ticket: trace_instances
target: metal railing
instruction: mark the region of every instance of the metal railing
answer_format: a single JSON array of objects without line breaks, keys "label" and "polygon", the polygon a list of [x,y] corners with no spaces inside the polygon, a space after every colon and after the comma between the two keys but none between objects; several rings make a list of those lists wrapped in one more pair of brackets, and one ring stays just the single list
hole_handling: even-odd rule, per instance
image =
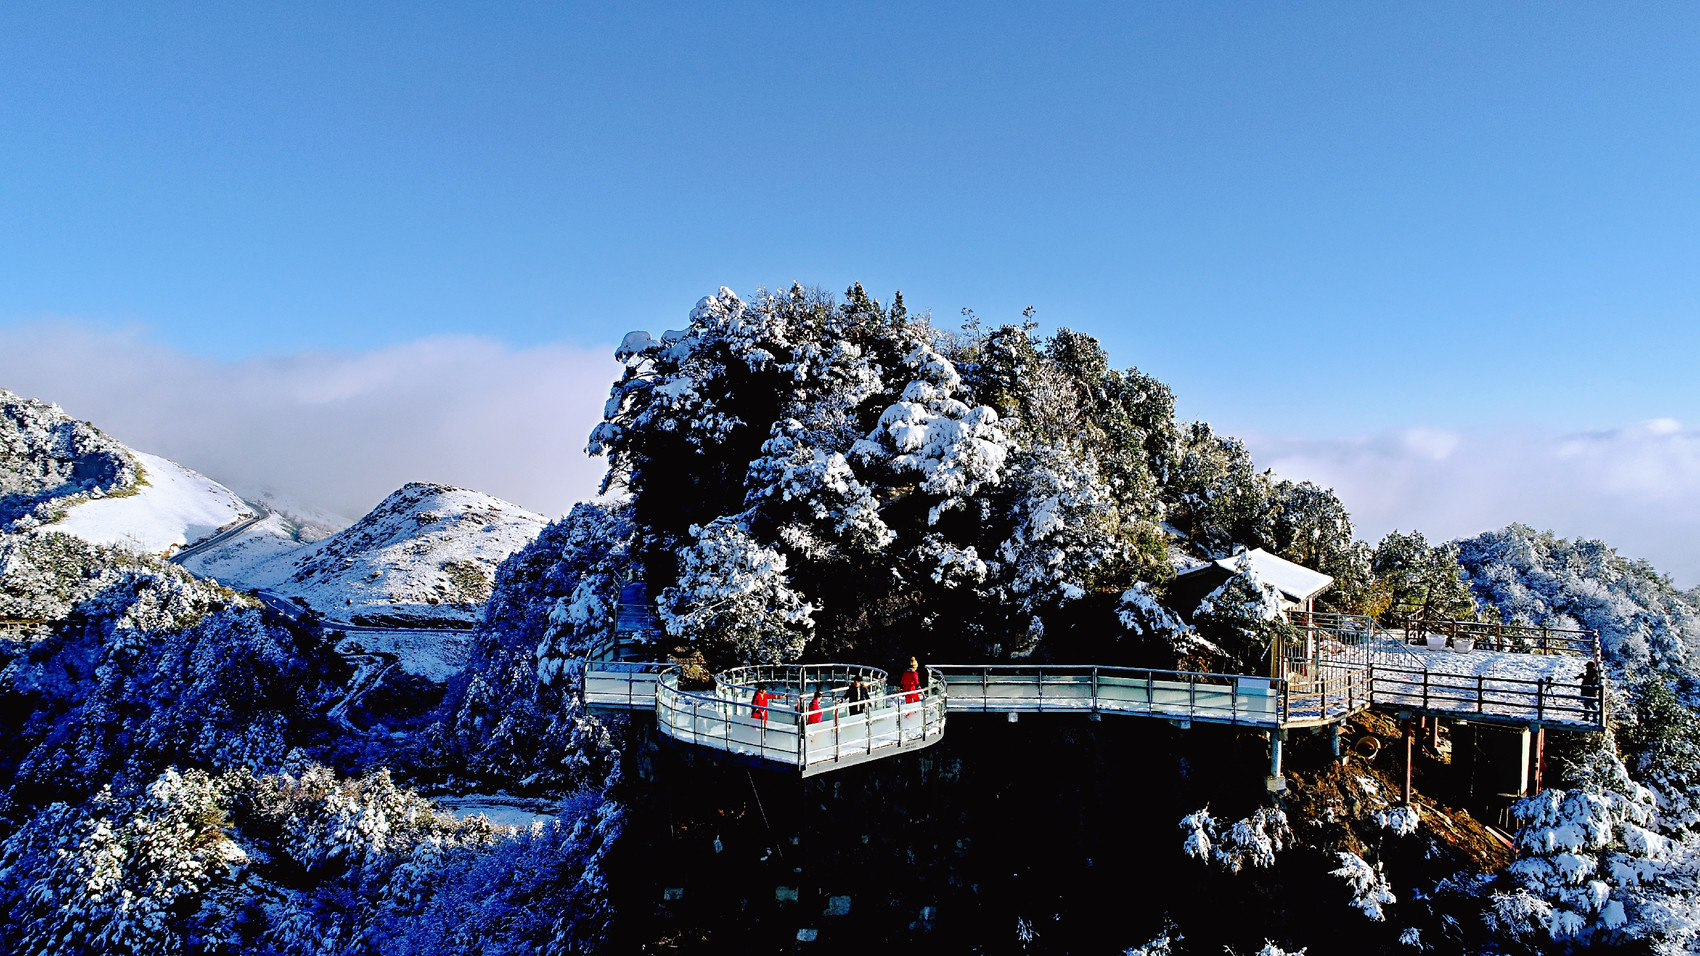
[{"label": "metal railing", "polygon": [[1514,653],[1575,655],[1600,660],[1600,646],[1597,632],[1591,630],[1554,628],[1541,626],[1454,620],[1431,620],[1420,614],[1412,614],[1405,621],[1405,639],[1410,644],[1423,644],[1431,636],[1444,639],[1448,645],[1456,646],[1460,639],[1470,640],[1476,648]]},{"label": "metal railing", "polygon": [[751,700],[758,685],[768,690],[774,704],[804,710],[813,690],[819,690],[828,698],[846,698],[853,677],[861,677],[869,696],[889,694],[886,670],[872,666],[841,664],[822,664],[817,665],[751,665],[733,668],[715,675],[716,686],[725,696],[741,695],[740,699]]},{"label": "metal railing", "polygon": [[1282,726],[1290,726],[1329,723],[1366,709],[1374,703],[1371,666],[1357,663],[1337,663],[1323,662],[1302,675],[1289,675],[1284,684]]},{"label": "metal railing", "polygon": [[[681,742],[795,766],[806,776],[847,765],[928,746],[939,739],[945,727],[945,686],[935,675],[915,691],[879,694],[859,703],[824,695],[820,710],[782,706],[771,701],[759,707],[744,695],[766,681],[736,684],[718,679],[714,690],[695,691],[679,689],[677,670],[663,671],[653,698],[660,732]],[[779,667],[774,689],[797,688],[801,666]],[[853,665],[810,665],[810,669],[818,674],[848,674],[860,669]]]},{"label": "metal railing", "polygon": [[928,665],[929,672],[942,675],[947,691],[946,706],[950,711],[1015,713],[1032,712],[1109,713],[1160,717],[1166,719],[1273,727],[1280,725],[1286,683],[1280,679],[1254,676],[1084,665]]},{"label": "metal railing", "polygon": [[1572,725],[1603,730],[1606,703],[1603,684],[1474,675],[1451,674],[1420,668],[1406,668],[1377,664],[1374,673],[1374,693],[1377,706],[1401,708],[1480,719],[1493,718],[1500,722]]}]

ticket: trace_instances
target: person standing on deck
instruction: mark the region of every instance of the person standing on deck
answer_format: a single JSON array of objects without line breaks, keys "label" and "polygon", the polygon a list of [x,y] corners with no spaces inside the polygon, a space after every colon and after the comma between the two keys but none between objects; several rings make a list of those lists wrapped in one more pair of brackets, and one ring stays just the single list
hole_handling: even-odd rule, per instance
[{"label": "person standing on deck", "polygon": [[758,686],[752,699],[752,716],[765,727],[768,717],[767,708],[771,701],[771,697],[764,687]]},{"label": "person standing on deck", "polygon": [[910,657],[908,669],[902,675],[900,681],[901,688],[905,693],[905,703],[917,703],[920,699],[919,689],[920,685],[920,680],[918,672],[918,662],[916,658]]},{"label": "person standing on deck", "polygon": [[821,722],[822,718],[822,700],[820,691],[816,690],[810,703],[808,710],[807,723],[812,724],[817,724]]},{"label": "person standing on deck", "polygon": [[860,715],[866,710],[869,693],[860,676],[855,674],[848,690],[847,699],[849,703],[848,712],[853,716]]},{"label": "person standing on deck", "polygon": [[1594,721],[1599,719],[1601,682],[1599,669],[1596,662],[1590,658],[1585,667],[1581,680],[1580,690],[1583,697],[1584,708],[1587,720]]}]

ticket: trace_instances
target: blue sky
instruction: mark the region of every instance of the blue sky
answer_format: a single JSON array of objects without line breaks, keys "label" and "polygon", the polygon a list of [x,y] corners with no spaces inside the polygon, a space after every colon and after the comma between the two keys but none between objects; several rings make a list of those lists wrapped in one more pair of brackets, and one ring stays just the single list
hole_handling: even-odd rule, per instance
[{"label": "blue sky", "polygon": [[[839,289],[855,279],[953,322],[963,306],[998,322],[1033,304],[1041,321],[1096,333],[1119,365],[1139,365],[1177,388],[1184,413],[1272,441],[1365,441],[1415,428],[1471,435],[1613,433],[1656,418],[1700,423],[1700,60],[1700,7],[1689,4],[804,4],[204,5],[9,3],[0,15],[0,330],[67,324],[226,367],[312,355],[371,355],[439,336],[476,335],[511,350],[600,349],[630,329],[675,326],[705,291],[804,282]],[[18,352],[0,376],[34,383]],[[48,380],[37,387],[70,395],[83,385]]]}]

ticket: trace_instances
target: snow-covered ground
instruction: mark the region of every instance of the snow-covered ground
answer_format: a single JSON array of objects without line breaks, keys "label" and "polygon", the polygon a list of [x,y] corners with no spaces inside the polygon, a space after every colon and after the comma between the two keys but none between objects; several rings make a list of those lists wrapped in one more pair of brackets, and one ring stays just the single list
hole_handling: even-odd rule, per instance
[{"label": "snow-covered ground", "polygon": [[555,818],[554,805],[547,801],[508,796],[504,794],[468,794],[435,797],[431,800],[436,806],[460,819],[466,819],[475,815],[482,815],[498,826],[527,828],[536,823],[545,823]]},{"label": "snow-covered ground", "polygon": [[256,509],[226,487],[174,462],[150,454],[134,452],[143,469],[143,481],[133,494],[88,500],[70,507],[63,519],[46,526],[96,543],[125,545],[141,551],[158,554],[174,546],[186,545],[255,515]]},{"label": "snow-covered ground", "polygon": [[408,673],[439,683],[444,683],[466,666],[471,643],[471,631],[462,629],[435,628],[431,629],[352,630],[338,645],[338,651],[351,654],[366,653],[394,656],[397,666]]},{"label": "snow-covered ground", "polygon": [[223,583],[249,587],[260,587],[280,583],[266,579],[259,569],[270,566],[274,559],[287,553],[296,552],[325,536],[303,536],[300,525],[285,514],[272,512],[262,520],[215,546],[182,559],[181,565],[198,576],[214,578]]},{"label": "snow-covered ground", "polygon": [[[496,566],[539,534],[546,519],[510,503],[479,492],[432,484],[412,483],[393,493],[357,523],[322,540],[291,548],[278,546],[275,530],[243,536],[186,563],[190,569],[242,588],[268,588],[316,611],[331,620],[378,626],[466,627],[476,622],[490,591]],[[444,646],[438,656],[446,660],[457,658],[456,648]]]}]

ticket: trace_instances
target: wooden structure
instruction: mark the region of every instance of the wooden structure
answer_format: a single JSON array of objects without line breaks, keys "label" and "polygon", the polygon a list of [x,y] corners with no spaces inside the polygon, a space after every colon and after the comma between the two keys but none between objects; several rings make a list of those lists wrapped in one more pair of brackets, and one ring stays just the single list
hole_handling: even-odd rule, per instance
[{"label": "wooden structure", "polygon": [[6,618],[0,617],[0,636],[13,637],[21,637],[37,629],[49,626],[56,622],[42,619],[16,618]]}]

